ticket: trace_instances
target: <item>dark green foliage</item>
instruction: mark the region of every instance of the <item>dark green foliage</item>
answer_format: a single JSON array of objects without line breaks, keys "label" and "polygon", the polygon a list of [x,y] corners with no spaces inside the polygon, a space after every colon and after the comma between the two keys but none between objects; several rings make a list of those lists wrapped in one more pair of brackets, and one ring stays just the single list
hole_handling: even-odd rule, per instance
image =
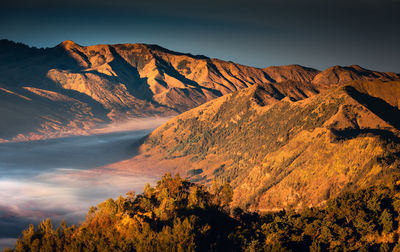
[{"label": "dark green foliage", "polygon": [[232,198],[232,189],[229,184],[219,184],[214,182],[209,192],[203,187],[184,180],[177,176],[173,177],[167,173],[154,187],[146,185],[143,194],[128,193],[126,198],[121,197],[116,200],[110,199],[90,209],[86,220],[78,227],[73,226],[69,227],[63,222],[55,231],[49,220],[45,220],[35,229],[32,225],[24,231],[16,243],[15,251],[328,251],[398,251],[399,246],[398,229],[400,193],[398,180],[394,178],[388,187],[376,186],[352,193],[348,192],[337,198],[328,201],[325,207],[317,208],[305,208],[301,212],[283,211],[261,215],[257,213],[247,212],[239,208],[229,209],[229,204]]}]

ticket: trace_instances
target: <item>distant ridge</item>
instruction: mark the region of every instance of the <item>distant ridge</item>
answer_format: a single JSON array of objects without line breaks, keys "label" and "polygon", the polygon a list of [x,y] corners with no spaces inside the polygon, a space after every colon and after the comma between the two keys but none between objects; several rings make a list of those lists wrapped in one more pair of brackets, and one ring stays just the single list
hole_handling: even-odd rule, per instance
[{"label": "distant ridge", "polygon": [[295,65],[279,66],[273,66],[262,69],[276,82],[280,82],[289,80],[301,82],[311,82],[315,77],[317,75],[321,72],[320,71],[315,69],[302,66],[294,64]]},{"label": "distant ridge", "polygon": [[334,66],[327,69],[321,72],[317,75],[315,77],[312,81],[312,83],[317,84],[330,84],[328,83],[337,84],[342,84],[350,81],[357,80],[363,80],[370,81],[377,80],[388,81],[399,80],[399,75],[391,72],[382,72],[372,71],[361,67],[357,65],[352,65],[347,67],[338,66]]}]

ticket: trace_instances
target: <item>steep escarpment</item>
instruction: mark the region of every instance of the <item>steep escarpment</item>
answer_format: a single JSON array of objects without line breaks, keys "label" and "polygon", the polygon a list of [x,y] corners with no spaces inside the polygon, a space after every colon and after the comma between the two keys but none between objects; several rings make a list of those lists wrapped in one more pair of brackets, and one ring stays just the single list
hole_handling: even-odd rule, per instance
[{"label": "steep escarpment", "polygon": [[[399,121],[400,115],[398,98],[400,82],[376,82],[355,81],[346,85],[329,89],[321,93],[294,99],[287,87],[283,88],[276,84],[257,85],[214,100],[174,118],[151,134],[141,148],[142,154],[134,158],[131,163],[147,164],[151,167],[162,167],[177,171],[193,180],[207,184],[214,180],[229,181],[234,188],[233,204],[263,211],[291,208],[299,209],[305,206],[318,205],[344,191],[367,186],[375,183],[385,176],[399,169],[400,161]],[[275,90],[287,90],[277,97]]]}]

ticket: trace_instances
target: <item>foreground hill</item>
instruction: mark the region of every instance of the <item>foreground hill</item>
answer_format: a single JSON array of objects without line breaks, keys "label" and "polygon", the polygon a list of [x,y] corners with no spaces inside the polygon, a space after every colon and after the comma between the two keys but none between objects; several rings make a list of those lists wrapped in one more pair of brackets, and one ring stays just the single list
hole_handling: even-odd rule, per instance
[{"label": "foreground hill", "polygon": [[[284,84],[268,84],[256,85],[214,100],[174,118],[153,132],[141,147],[141,155],[124,164],[152,169],[174,170],[188,176],[191,180],[209,184],[213,179],[231,182],[234,189],[233,205],[264,211],[292,208],[300,209],[306,206],[318,205],[344,191],[360,188],[377,183],[385,175],[398,170],[400,166],[400,143],[399,139],[400,119],[400,82],[379,82],[357,81],[331,88],[307,98],[295,97]],[[281,96],[275,96],[275,90],[280,90]]]},{"label": "foreground hill", "polygon": [[[163,116],[175,115],[200,105],[217,97],[257,84],[285,82],[307,83],[306,88],[298,84],[290,92],[295,92],[302,97],[310,93],[303,94],[304,90],[316,93],[327,85],[355,79],[365,79],[398,80],[399,76],[392,73],[381,73],[363,69],[357,66],[347,67],[336,67],[323,72],[310,68],[294,65],[261,69],[201,56],[174,52],[155,45],[135,44],[81,46],[71,41],[65,41],[53,48],[39,49],[5,40],[0,40],[0,116],[2,120],[0,131],[0,139],[31,139],[45,136],[69,134],[83,132],[100,124],[122,121],[134,117]],[[273,96],[282,96],[277,91]]]},{"label": "foreground hill", "polygon": [[63,223],[55,230],[49,220],[44,221],[36,228],[32,225],[24,231],[17,241],[14,250],[5,250],[18,252],[27,251],[329,251],[398,251],[400,247],[398,234],[399,230],[400,195],[398,175],[385,178],[386,186],[380,185],[352,193],[347,193],[329,201],[324,208],[306,208],[299,212],[285,211],[260,215],[238,209],[228,209],[227,204],[231,198],[231,190],[228,184],[222,185],[214,185],[210,191],[203,187],[183,180],[178,176],[172,177],[167,174],[154,187],[146,186],[143,194],[127,193],[127,197],[120,197],[116,200],[110,199],[90,209],[85,221],[78,226],[69,226]]}]

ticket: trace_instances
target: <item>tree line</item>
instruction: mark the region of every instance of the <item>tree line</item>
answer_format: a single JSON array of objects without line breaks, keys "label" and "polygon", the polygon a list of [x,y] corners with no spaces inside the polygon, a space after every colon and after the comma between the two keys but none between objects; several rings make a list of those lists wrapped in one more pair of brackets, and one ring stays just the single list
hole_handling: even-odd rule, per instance
[{"label": "tree line", "polygon": [[109,199],[90,209],[84,222],[77,226],[73,225],[69,226],[63,221],[56,229],[49,220],[45,220],[36,227],[30,225],[17,240],[14,249],[6,249],[6,251],[182,251],[400,251],[399,236],[400,184],[395,176],[387,185],[378,185],[354,192],[348,192],[327,202],[323,207],[306,208],[298,212],[287,210],[262,214],[255,212],[249,212],[240,208],[230,208],[233,192],[229,184],[221,184],[214,182],[210,188],[190,182],[176,175],[167,174],[153,187],[146,185],[142,194],[131,192],[114,200]]}]

